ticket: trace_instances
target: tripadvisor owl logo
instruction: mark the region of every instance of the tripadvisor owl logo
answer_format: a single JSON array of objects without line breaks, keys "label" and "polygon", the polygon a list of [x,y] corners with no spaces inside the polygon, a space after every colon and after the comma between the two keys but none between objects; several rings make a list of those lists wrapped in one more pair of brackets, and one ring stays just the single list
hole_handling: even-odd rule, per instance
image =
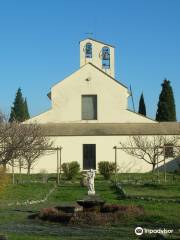
[{"label": "tripadvisor owl logo", "polygon": [[135,230],[135,234],[139,236],[143,234],[143,233],[146,234],[172,234],[174,230],[172,229],[164,229],[166,228],[160,229],[150,229],[144,228],[144,229],[141,227],[136,227]]},{"label": "tripadvisor owl logo", "polygon": [[136,227],[135,230],[135,234],[139,236],[143,234],[143,228],[141,227]]}]

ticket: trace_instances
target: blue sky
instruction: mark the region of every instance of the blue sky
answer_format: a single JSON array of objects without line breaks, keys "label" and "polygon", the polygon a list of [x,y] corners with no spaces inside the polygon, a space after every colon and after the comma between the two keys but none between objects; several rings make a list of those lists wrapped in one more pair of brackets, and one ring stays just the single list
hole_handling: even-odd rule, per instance
[{"label": "blue sky", "polygon": [[21,87],[23,94],[27,98],[31,116],[38,114],[50,108],[51,104],[46,95],[49,91],[51,86],[79,68],[79,41],[86,37],[86,32],[93,32],[93,38],[112,44],[116,46],[116,78],[129,87],[130,83],[133,91],[136,109],[137,111],[139,98],[142,90],[144,94],[148,116],[154,118],[157,108],[158,97],[161,90],[161,84],[164,78],[168,78],[171,82],[174,91],[178,120],[180,120],[180,95],[178,94],[180,86],[180,0],[93,0],[89,1],[81,0],[0,0],[0,104],[0,108],[8,115],[18,87]]}]

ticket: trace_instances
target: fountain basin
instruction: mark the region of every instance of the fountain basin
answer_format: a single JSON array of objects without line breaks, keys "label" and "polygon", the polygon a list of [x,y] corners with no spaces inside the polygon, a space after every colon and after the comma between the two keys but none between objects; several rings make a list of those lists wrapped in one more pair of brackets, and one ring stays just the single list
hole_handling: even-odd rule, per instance
[{"label": "fountain basin", "polygon": [[83,211],[96,211],[100,210],[100,209],[105,203],[106,202],[95,195],[90,195],[92,196],[89,196],[81,200],[78,200],[77,202],[79,205],[83,207]]}]

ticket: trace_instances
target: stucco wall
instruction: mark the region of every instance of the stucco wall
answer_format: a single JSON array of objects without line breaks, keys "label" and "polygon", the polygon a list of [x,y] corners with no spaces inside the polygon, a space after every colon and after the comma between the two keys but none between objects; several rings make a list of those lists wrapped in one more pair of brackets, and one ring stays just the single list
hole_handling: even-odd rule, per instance
[{"label": "stucco wall", "polygon": [[[51,91],[52,109],[49,111],[39,115],[27,121],[27,123],[33,122],[44,123],[72,122],[93,122],[104,123],[108,122],[112,123],[114,122],[118,123],[123,122],[152,122],[154,121],[131,112],[127,110],[128,98],[129,94],[127,88],[121,85],[91,65],[87,63],[86,65],[62,81],[52,87]],[[81,96],[85,94],[89,95],[93,94],[97,94],[97,120],[85,121],[81,119]]]},{"label": "stucco wall", "polygon": [[[82,170],[83,162],[83,144],[96,144],[96,167],[98,170],[98,162],[103,161],[111,161],[111,162],[115,161],[115,152],[113,148],[115,145],[119,147],[119,142],[128,141],[126,136],[84,136],[80,137],[60,137],[52,138],[54,141],[54,146],[62,146],[62,162],[78,161]],[[152,166],[144,161],[133,157],[127,154],[121,150],[117,150],[117,161],[120,171],[118,172],[147,172],[152,170]],[[39,173],[43,169],[47,170],[49,173],[56,172],[57,166],[56,155],[56,151],[51,154],[47,154],[50,152],[46,152],[46,154],[40,158],[32,171],[34,173]],[[159,166],[163,165],[161,163]],[[18,169],[15,170],[18,171]]]},{"label": "stucco wall", "polygon": [[[99,42],[91,40],[92,39],[86,39],[80,42],[80,67],[88,63],[89,62],[93,63],[96,66],[100,69],[104,71],[114,78],[115,77],[114,54],[114,48]],[[102,55],[102,48],[106,46],[109,47],[110,51],[110,68],[108,69],[103,69],[102,64],[101,53]],[[85,58],[85,52],[84,50],[86,43],[91,43],[92,45],[92,58]]]}]

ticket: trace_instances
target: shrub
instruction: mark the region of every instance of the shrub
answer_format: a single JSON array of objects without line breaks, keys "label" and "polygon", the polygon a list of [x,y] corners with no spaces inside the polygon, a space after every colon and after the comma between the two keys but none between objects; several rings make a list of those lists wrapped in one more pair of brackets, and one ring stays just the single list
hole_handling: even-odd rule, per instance
[{"label": "shrub", "polygon": [[46,220],[56,222],[61,222],[65,223],[69,222],[70,218],[71,220],[72,214],[64,213],[60,211],[59,211],[55,208],[45,208],[41,210],[38,217],[43,220]]},{"label": "shrub", "polygon": [[101,212],[91,211],[80,211],[75,213],[70,220],[70,224],[83,225],[95,225],[93,226],[99,225],[101,226],[114,224],[122,222],[123,223],[128,221],[128,223],[130,219],[134,219],[138,217],[140,217],[144,215],[144,210],[142,207],[138,206],[130,206],[112,205],[105,205],[105,206],[101,208]]},{"label": "shrub", "polygon": [[80,166],[78,162],[74,161],[67,163],[63,163],[62,165],[62,169],[64,173],[64,175],[67,180],[71,180],[75,178],[78,174],[80,170]]},{"label": "shrub", "polygon": [[113,204],[107,204],[101,207],[101,211],[102,213],[113,212],[117,212],[119,209],[119,205]]},{"label": "shrub", "polygon": [[42,209],[38,214],[34,215],[30,215],[30,217],[28,218],[34,219],[38,217],[40,219],[55,222],[70,223],[70,225],[73,224],[78,226],[81,225],[95,225],[93,226],[100,225],[109,225],[118,223],[122,222],[123,223],[132,219],[138,218],[144,216],[144,208],[141,206],[127,205],[129,206],[122,205],[112,204],[108,204],[101,207],[101,211],[70,211],[72,210],[72,206],[60,206],[53,208],[54,207],[46,208]]},{"label": "shrub", "polygon": [[104,213],[112,213],[119,212],[122,214],[120,215],[133,216],[140,216],[144,214],[144,208],[142,206],[126,205],[128,206],[123,205],[113,204],[107,204],[102,207],[101,208],[101,212]]},{"label": "shrub", "polygon": [[100,174],[104,176],[105,179],[110,179],[111,176],[115,170],[115,163],[106,161],[102,161],[98,163],[98,166]]},{"label": "shrub", "polygon": [[83,176],[82,176],[80,180],[80,186],[83,187],[87,187],[87,177]]}]

